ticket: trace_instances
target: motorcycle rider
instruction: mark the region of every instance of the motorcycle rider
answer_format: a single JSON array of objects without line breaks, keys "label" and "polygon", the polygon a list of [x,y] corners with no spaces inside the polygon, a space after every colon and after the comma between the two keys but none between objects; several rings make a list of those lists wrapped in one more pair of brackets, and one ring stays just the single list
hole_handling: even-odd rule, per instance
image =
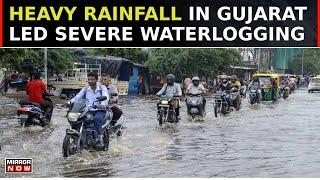
[{"label": "motorcycle rider", "polygon": [[240,79],[241,89],[241,95],[244,97],[246,97],[246,94],[248,85],[247,81],[246,81],[242,79]]},{"label": "motorcycle rider", "polygon": [[111,123],[112,126],[114,126],[118,120],[119,120],[123,113],[121,109],[117,106],[118,96],[112,96],[111,94],[115,93],[118,94],[118,91],[115,85],[111,84],[111,79],[110,75],[103,73],[101,76],[100,83],[105,86],[107,87],[108,92],[110,100],[109,101],[110,108],[113,113],[113,117]]},{"label": "motorcycle rider", "polygon": [[281,80],[280,84],[282,87],[281,88],[283,91],[284,93],[287,87],[288,90],[288,93],[290,93],[289,90],[290,92],[289,82],[287,78],[285,78]]},{"label": "motorcycle rider", "polygon": [[85,87],[72,99],[71,99],[69,103],[72,103],[79,100],[84,99],[86,104],[86,107],[91,106],[96,99],[97,98],[101,96],[105,96],[108,98],[104,101],[98,103],[100,104],[97,104],[97,109],[93,111],[93,120],[95,128],[96,131],[98,136],[97,145],[98,148],[102,148],[104,146],[103,142],[102,125],[105,123],[104,120],[106,112],[106,107],[108,106],[109,96],[107,88],[103,85],[97,82],[98,80],[98,74],[91,72],[87,75],[89,85]]},{"label": "motorcycle rider", "polygon": [[287,78],[285,78],[281,80],[280,84],[286,86],[284,87],[288,87],[288,85],[289,83]]},{"label": "motorcycle rider", "polygon": [[[202,95],[206,93],[206,91],[205,87],[201,84],[200,83],[200,78],[197,76],[196,76],[192,78],[192,83],[190,83],[186,91],[186,93],[187,95],[192,94],[202,94]],[[205,108],[206,100],[203,96],[203,105],[202,110],[205,111]],[[189,106],[188,109],[189,111]]]},{"label": "motorcycle rider", "polygon": [[278,89],[276,81],[272,78],[271,79],[271,86],[272,96],[272,100],[275,101],[276,99],[277,94],[275,93],[277,93],[277,89]]},{"label": "motorcycle rider", "polygon": [[226,75],[222,75],[224,76],[221,76],[221,82],[217,89],[217,91],[223,91],[227,93],[226,98],[226,99],[228,103],[228,110],[232,104],[232,100],[231,99],[229,90],[230,91],[232,87],[233,86],[229,83],[231,82],[228,82],[228,77]]},{"label": "motorcycle rider", "polygon": [[32,80],[26,84],[26,91],[28,96],[28,100],[31,102],[39,104],[41,108],[44,112],[43,116],[43,120],[46,124],[49,121],[48,116],[51,111],[52,111],[53,105],[52,103],[44,99],[43,97],[44,93],[46,95],[53,96],[53,94],[48,92],[45,84],[41,79],[41,74],[40,72],[36,72],[33,76],[33,80]]},{"label": "motorcycle rider", "polygon": [[[169,74],[166,76],[167,82],[162,88],[156,95],[160,96],[161,95],[165,95],[169,97],[180,96],[182,96],[182,91],[180,85],[177,83],[175,83],[175,76],[173,74]],[[179,109],[179,100],[175,100],[177,103],[177,107],[175,109],[176,115],[178,119],[179,120],[180,120]],[[159,109],[160,109],[159,104],[158,102],[157,107]]]},{"label": "motorcycle rider", "polygon": [[260,82],[258,77],[254,76],[252,80],[248,87],[250,91],[252,87],[253,87],[257,88],[257,92],[256,90],[257,96],[257,102],[259,103],[261,99],[262,95]]},{"label": "motorcycle rider", "polygon": [[236,103],[235,107],[237,111],[238,110],[240,109],[240,91],[241,85],[239,81],[237,80],[237,76],[235,75],[233,75],[232,74],[230,83],[233,89],[234,87],[237,92],[236,95],[236,100],[235,98]]},{"label": "motorcycle rider", "polygon": [[230,85],[231,83],[232,87],[237,88],[235,89],[240,90],[241,84],[237,79],[237,76],[236,75],[232,75],[230,81]]}]

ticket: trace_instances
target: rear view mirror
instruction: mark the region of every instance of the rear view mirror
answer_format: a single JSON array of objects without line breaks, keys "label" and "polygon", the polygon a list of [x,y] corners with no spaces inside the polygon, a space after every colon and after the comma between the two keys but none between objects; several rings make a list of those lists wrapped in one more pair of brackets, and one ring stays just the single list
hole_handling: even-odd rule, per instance
[{"label": "rear view mirror", "polygon": [[108,99],[107,96],[102,96],[95,98],[99,101],[104,101]]}]

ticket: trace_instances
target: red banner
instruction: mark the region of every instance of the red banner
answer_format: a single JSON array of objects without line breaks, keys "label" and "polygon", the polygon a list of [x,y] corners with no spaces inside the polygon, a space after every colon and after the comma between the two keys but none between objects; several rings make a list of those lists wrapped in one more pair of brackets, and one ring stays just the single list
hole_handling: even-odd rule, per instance
[{"label": "red banner", "polygon": [[3,45],[3,0],[0,0],[0,47],[4,46]]},{"label": "red banner", "polygon": [[317,3],[317,29],[318,33],[317,38],[317,44],[319,48],[320,46],[320,0],[318,0]]}]

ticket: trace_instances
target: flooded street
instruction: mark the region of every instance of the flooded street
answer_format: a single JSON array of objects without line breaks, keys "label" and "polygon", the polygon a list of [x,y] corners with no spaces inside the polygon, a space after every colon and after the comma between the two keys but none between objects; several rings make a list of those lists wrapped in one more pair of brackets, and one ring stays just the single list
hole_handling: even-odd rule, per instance
[{"label": "flooded street", "polygon": [[[307,93],[306,88],[295,92],[287,99],[282,99],[275,103],[264,103],[257,105],[249,105],[247,99],[243,99],[242,109],[237,112],[233,112],[225,117],[214,118],[212,99],[207,99],[207,108],[208,114],[204,122],[190,122],[187,117],[185,104],[183,101],[181,110],[182,121],[176,125],[169,125],[164,128],[160,128],[156,120],[156,102],[150,100],[134,99],[127,104],[123,105],[125,128],[121,137],[112,137],[109,152],[84,152],[66,159],[62,158],[62,144],[65,132],[69,125],[65,116],[66,108],[55,108],[50,128],[33,127],[22,129],[18,127],[18,121],[16,117],[0,117],[0,126],[2,130],[0,142],[2,149],[0,153],[0,177],[105,177],[109,176],[116,177],[320,177],[320,151],[320,93]],[[33,158],[33,174],[16,175],[12,174],[4,174],[4,158]]]}]

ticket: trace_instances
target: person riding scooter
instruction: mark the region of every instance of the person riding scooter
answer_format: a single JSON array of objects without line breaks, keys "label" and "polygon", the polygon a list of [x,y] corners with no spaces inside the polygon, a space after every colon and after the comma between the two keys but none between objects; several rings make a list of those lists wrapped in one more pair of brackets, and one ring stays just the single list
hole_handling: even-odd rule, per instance
[{"label": "person riding scooter", "polygon": [[[175,76],[172,74],[168,74],[166,78],[167,80],[167,82],[157,94],[158,96],[163,95],[167,95],[165,96],[170,97],[172,98],[176,96],[182,96],[182,91],[180,85],[177,83],[175,83]],[[179,107],[179,100],[174,99],[174,102],[175,100],[177,106],[176,106],[175,110],[178,120],[180,120]],[[157,106],[158,110],[160,109],[159,104],[158,102]]]},{"label": "person riding scooter", "polygon": [[282,97],[285,98],[287,98],[289,96],[290,90],[288,79],[284,78],[286,79],[281,80],[280,85],[280,89],[282,93]]},{"label": "person riding scooter", "polygon": [[251,91],[252,88],[257,89],[256,91],[257,95],[257,101],[259,104],[262,97],[261,88],[260,82],[258,77],[253,77],[252,81],[251,82],[248,87],[249,90]]},{"label": "person riding scooter", "polygon": [[26,88],[26,90],[28,97],[29,102],[38,103],[43,111],[44,111],[43,116],[43,121],[45,122],[49,122],[49,115],[52,111],[53,106],[52,102],[49,101],[44,99],[42,95],[53,96],[53,94],[48,92],[46,86],[42,80],[41,79],[41,74],[42,73],[38,72],[33,75],[33,80],[27,83]]},{"label": "person riding scooter", "polygon": [[239,110],[240,108],[240,91],[241,85],[239,81],[237,81],[237,77],[236,75],[232,75],[231,78],[230,85],[231,83],[232,88],[236,94],[235,99],[234,97],[234,102],[231,103],[235,105],[233,106],[237,109],[235,110]]},{"label": "person riding scooter", "polygon": [[[201,84],[200,83],[200,78],[196,76],[192,78],[192,83],[190,84],[189,85],[186,92],[187,95],[196,95],[200,94],[202,95],[206,93],[206,91],[205,87]],[[205,111],[206,99],[203,97],[202,96],[203,102],[201,104],[203,105],[201,110],[200,111],[200,112],[204,112]],[[189,113],[190,108],[187,102],[187,108]],[[201,114],[202,116],[202,113]]]},{"label": "person riding scooter", "polygon": [[102,130],[103,132],[102,126],[105,122],[106,108],[108,106],[109,96],[108,92],[107,87],[97,82],[98,80],[98,74],[91,72],[87,75],[88,79],[88,82],[89,86],[84,87],[74,98],[70,100],[69,104],[79,100],[84,99],[86,104],[86,107],[90,106],[95,102],[98,97],[105,96],[107,97],[105,101],[101,101],[98,105],[97,103],[97,107],[93,112],[93,120],[98,139],[97,140],[97,147],[100,148],[104,147],[103,138]]}]

